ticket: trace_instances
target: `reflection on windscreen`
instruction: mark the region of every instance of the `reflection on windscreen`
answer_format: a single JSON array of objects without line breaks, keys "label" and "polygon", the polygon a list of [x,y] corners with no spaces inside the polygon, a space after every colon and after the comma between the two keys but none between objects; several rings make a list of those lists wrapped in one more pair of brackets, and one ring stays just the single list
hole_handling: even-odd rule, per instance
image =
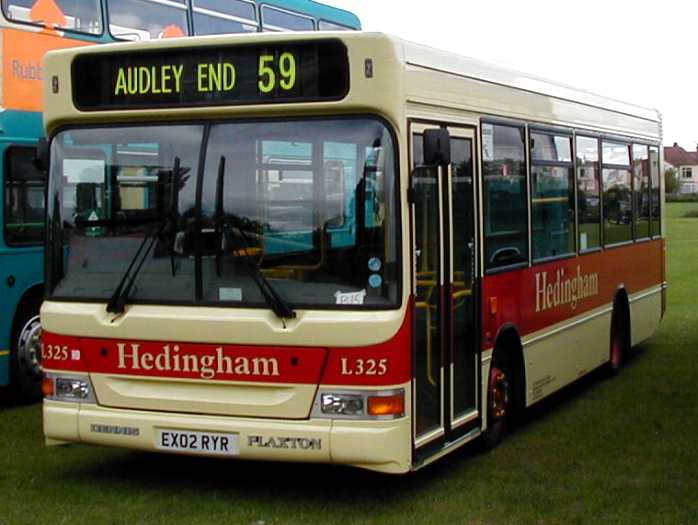
[{"label": "reflection on windscreen", "polygon": [[[381,122],[370,119],[326,120],[242,123],[211,125],[201,174],[199,170],[203,126],[152,126],[63,131],[52,142],[49,208],[49,234],[50,286],[55,297],[105,301],[114,291],[146,238],[156,239],[128,297],[130,302],[211,303],[223,302],[233,306],[267,306],[255,280],[255,274],[262,273],[285,300],[295,307],[358,306],[389,307],[398,304],[397,219],[392,136]],[[196,190],[198,177],[202,177],[200,198]]]}]

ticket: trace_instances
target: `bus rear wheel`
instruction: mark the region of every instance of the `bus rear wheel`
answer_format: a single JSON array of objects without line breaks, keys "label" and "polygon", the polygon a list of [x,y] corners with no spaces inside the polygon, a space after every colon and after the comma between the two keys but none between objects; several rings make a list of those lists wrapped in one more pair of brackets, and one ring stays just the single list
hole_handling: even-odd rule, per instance
[{"label": "bus rear wheel", "polygon": [[41,381],[42,377],[41,354],[41,328],[39,314],[40,303],[35,302],[26,306],[22,311],[17,321],[13,332],[10,365],[12,385],[16,394],[21,400],[32,402],[41,399]]},{"label": "bus rear wheel", "polygon": [[609,372],[613,375],[618,374],[623,366],[625,360],[629,351],[628,328],[625,316],[621,310],[614,310],[612,317],[610,352],[608,367]]},{"label": "bus rear wheel", "polygon": [[513,407],[512,376],[511,367],[506,359],[498,359],[496,354],[489,373],[487,404],[487,427],[481,437],[482,446],[486,450],[493,448],[500,443],[511,420]]}]

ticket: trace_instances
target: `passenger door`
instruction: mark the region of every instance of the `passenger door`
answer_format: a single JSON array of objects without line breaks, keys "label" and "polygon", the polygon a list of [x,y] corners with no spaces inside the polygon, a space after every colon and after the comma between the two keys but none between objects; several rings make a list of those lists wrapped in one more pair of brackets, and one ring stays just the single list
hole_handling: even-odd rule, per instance
[{"label": "passenger door", "polygon": [[475,134],[473,129],[449,126],[451,162],[447,167],[423,166],[423,134],[426,129],[440,127],[413,123],[411,129],[412,150],[413,240],[414,244],[413,285],[415,300],[414,325],[414,427],[413,429],[417,462],[455,442],[479,425],[479,345],[477,335],[477,285],[476,204],[474,185],[475,161]]}]

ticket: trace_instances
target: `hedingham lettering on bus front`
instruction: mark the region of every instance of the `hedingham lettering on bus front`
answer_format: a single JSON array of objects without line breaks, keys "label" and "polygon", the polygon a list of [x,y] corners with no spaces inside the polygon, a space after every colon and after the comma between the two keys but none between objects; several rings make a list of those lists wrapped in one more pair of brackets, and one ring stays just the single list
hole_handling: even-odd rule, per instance
[{"label": "hedingham lettering on bus front", "polygon": [[581,269],[578,265],[575,274],[571,276],[566,276],[564,268],[556,270],[553,280],[549,279],[548,272],[537,272],[535,276],[536,284],[536,312],[540,312],[545,310],[563,305],[569,304],[575,310],[579,301],[599,294],[599,278],[597,273],[582,274]]},{"label": "hedingham lettering on bus front", "polygon": [[118,369],[135,371],[140,370],[166,372],[197,373],[203,379],[213,379],[221,375],[238,376],[259,376],[266,377],[279,376],[279,364],[276,358],[233,356],[226,355],[223,347],[218,347],[211,353],[202,355],[182,352],[179,345],[163,345],[162,351],[157,353],[142,352],[138,343],[118,343]]}]

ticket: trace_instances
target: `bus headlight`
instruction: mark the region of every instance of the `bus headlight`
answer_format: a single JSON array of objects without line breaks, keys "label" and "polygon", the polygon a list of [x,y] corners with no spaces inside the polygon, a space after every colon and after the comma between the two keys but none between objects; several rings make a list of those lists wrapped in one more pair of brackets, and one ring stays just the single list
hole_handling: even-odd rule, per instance
[{"label": "bus headlight", "polygon": [[92,386],[88,376],[61,375],[52,373],[46,373],[43,380],[42,389],[45,398],[53,400],[92,403],[96,402]]},{"label": "bus headlight", "polygon": [[394,419],[404,416],[405,412],[404,389],[379,391],[318,391],[312,413],[312,417],[344,419]]},{"label": "bus headlight", "polygon": [[364,401],[363,396],[351,394],[331,393],[323,393],[321,396],[321,410],[323,414],[344,415],[359,415],[363,414],[364,406]]}]

